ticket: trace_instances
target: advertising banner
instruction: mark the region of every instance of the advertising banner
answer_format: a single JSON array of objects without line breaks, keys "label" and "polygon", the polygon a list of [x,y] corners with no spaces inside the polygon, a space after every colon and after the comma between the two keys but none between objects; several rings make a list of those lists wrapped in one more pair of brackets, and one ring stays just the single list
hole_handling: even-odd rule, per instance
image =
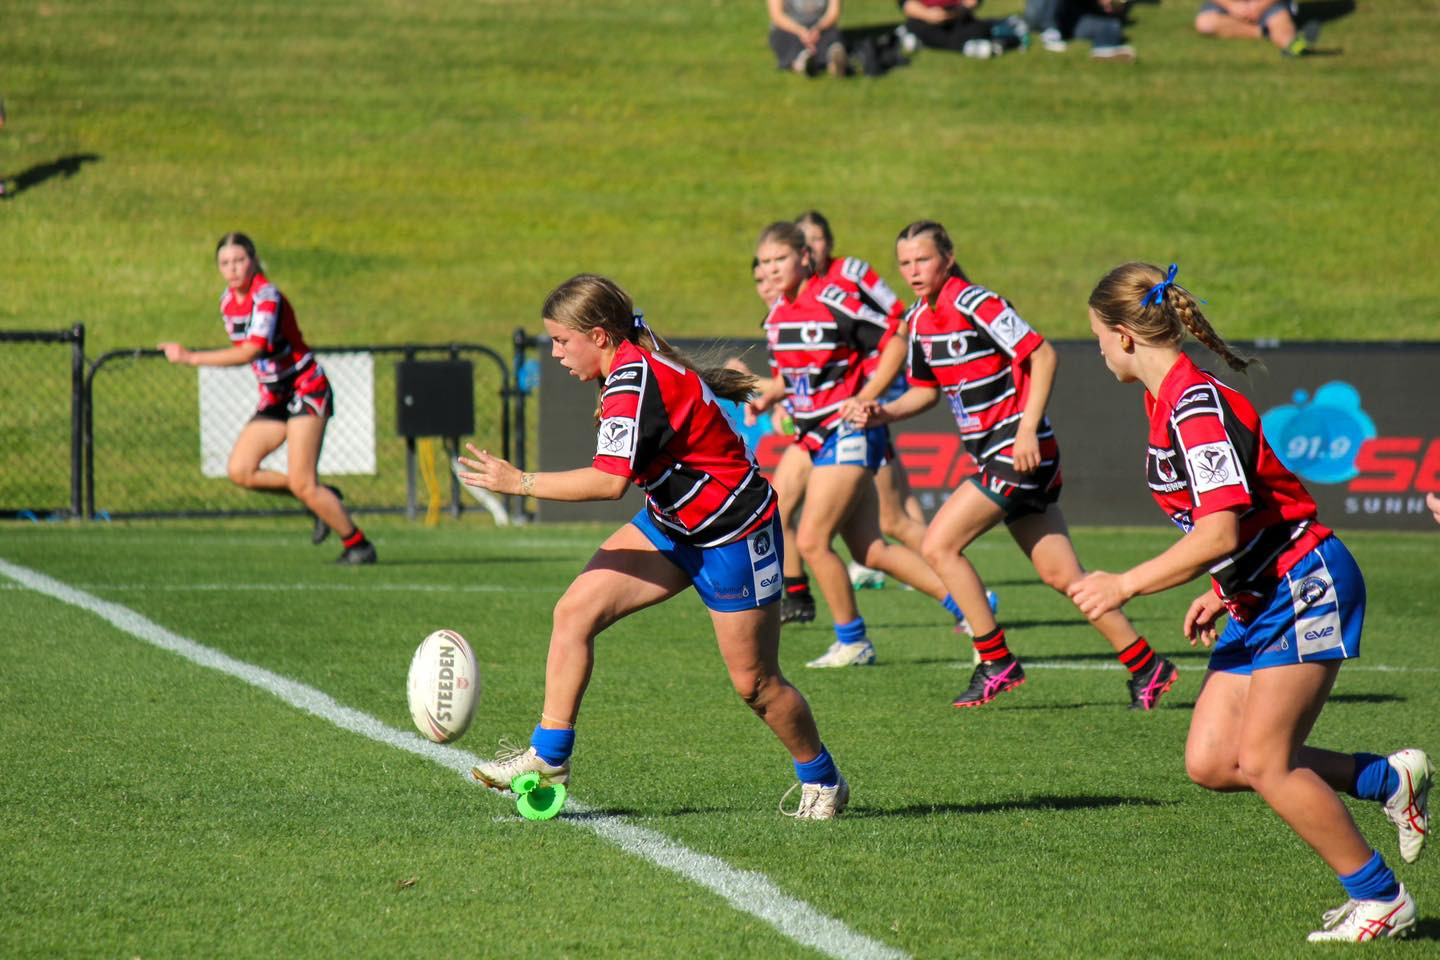
[{"label": "advertising banner", "polygon": [[[1337,529],[1438,529],[1424,503],[1425,491],[1440,491],[1440,343],[1338,343],[1236,344],[1241,352],[1260,358],[1265,368],[1237,374],[1204,348],[1191,343],[1186,349],[1199,365],[1248,397],[1262,416],[1265,435],[1279,457],[1301,478],[1319,505],[1321,521]],[[1064,490],[1059,504],[1071,524],[1148,525],[1168,522],[1150,498],[1144,475],[1146,432],[1141,385],[1118,383],[1105,367],[1094,341],[1054,341],[1061,360],[1048,412],[1060,443]],[[594,453],[597,384],[580,384],[542,350],[540,386],[539,470],[563,470],[588,464]],[[942,403],[916,418],[891,427],[894,445],[916,495],[928,515],[974,470],[947,405]],[[539,516],[543,521],[624,520],[642,508],[638,490],[613,503],[540,503]],[[738,408],[731,404],[732,420],[766,470],[773,468],[789,439],[775,432],[769,416],[747,427]],[[743,356],[753,370],[766,371],[763,341],[680,343],[682,349]]]},{"label": "advertising banner", "polygon": [[[318,467],[322,475],[371,474],[376,473],[373,357],[370,353],[316,354],[336,394],[335,414],[327,428]],[[198,368],[201,473],[207,477],[225,477],[229,454],[241,430],[253,415],[257,400],[257,382],[248,366]],[[261,469],[287,473],[286,446],[282,446],[261,461]]]}]

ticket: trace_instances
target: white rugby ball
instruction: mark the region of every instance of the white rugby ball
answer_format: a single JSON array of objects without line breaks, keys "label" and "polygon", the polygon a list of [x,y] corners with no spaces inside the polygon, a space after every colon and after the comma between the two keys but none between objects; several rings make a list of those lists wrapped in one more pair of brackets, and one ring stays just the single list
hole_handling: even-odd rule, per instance
[{"label": "white rugby ball", "polygon": [[481,693],[481,683],[475,656],[465,639],[455,631],[443,629],[432,633],[423,640],[413,656],[408,675],[408,700],[413,722],[425,737],[437,743],[447,743],[459,738],[469,726]]}]

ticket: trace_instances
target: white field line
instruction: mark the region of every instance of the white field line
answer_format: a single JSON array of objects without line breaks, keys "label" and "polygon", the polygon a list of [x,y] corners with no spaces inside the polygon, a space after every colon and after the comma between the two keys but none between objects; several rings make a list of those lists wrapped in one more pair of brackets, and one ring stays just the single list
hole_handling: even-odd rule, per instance
[{"label": "white field line", "polygon": [[[681,876],[722,897],[736,909],[760,919],[794,941],[830,957],[869,960],[908,960],[907,953],[850,929],[846,924],[785,893],[763,874],[736,868],[720,859],[688,849],[658,833],[570,799],[560,822],[587,829],[631,854]],[[0,559],[0,573],[26,588],[91,613],[131,636],[261,689],[287,703],[340,727],[385,745],[421,756],[469,778],[469,769],[482,758],[461,749],[435,744],[412,732],[395,730],[369,715],[340,704],[322,691],[237,659],[172,632],[127,607],[111,603],[35,571]],[[822,825],[805,825],[807,829],[827,829]]]},{"label": "white field line", "polygon": [[[1047,669],[1093,671],[1116,671],[1125,669],[1119,662],[1082,662],[1074,663],[1054,661],[1032,661],[1026,660],[1021,662],[1025,669]],[[1440,668],[1417,666],[1395,666],[1380,664],[1366,664],[1352,661],[1346,663],[1344,667],[1345,672],[1358,671],[1389,673],[1431,673],[1440,672]],[[950,665],[953,669],[974,670],[973,663],[968,661],[958,662]]]}]

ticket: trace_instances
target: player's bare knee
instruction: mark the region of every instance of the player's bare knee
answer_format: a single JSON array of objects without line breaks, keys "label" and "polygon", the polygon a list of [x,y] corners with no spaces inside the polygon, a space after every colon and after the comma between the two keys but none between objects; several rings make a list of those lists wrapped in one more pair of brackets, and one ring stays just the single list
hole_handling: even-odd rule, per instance
[{"label": "player's bare knee", "polygon": [[830,548],[829,540],[801,530],[797,534],[796,545],[803,557],[809,562],[815,557],[824,555]]},{"label": "player's bare knee", "polygon": [[599,632],[603,624],[603,612],[594,601],[571,588],[556,603],[553,611],[552,620],[555,635],[584,637],[588,638]]},{"label": "player's bare knee", "polygon": [[312,478],[289,478],[289,489],[296,498],[308,504],[318,491],[320,485]]},{"label": "player's bare knee", "polygon": [[1203,35],[1214,35],[1218,29],[1218,22],[1219,16],[1212,12],[1205,12],[1197,15],[1194,22],[1194,26],[1197,32]]},{"label": "player's bare knee", "polygon": [[732,677],[736,691],[747,705],[757,716],[764,717],[768,706],[772,703],[781,682],[777,676],[756,672],[742,678]]},{"label": "player's bare knee", "polygon": [[922,557],[932,569],[939,569],[939,565],[943,564],[949,559],[960,554],[950,544],[944,543],[938,538],[933,538],[927,535],[922,541],[921,548]]},{"label": "player's bare knee", "polygon": [[1044,568],[1037,571],[1045,584],[1061,594],[1065,594],[1072,583],[1080,577],[1080,572],[1072,569],[1058,568]]},{"label": "player's bare knee", "polygon": [[1188,753],[1185,759],[1186,774],[1193,783],[1203,788],[1213,790],[1222,790],[1233,785],[1235,772],[1233,767],[1216,763],[1214,758],[1207,756],[1190,756]]},{"label": "player's bare knee", "polygon": [[227,475],[230,481],[236,485],[248,488],[253,486],[256,469],[248,464],[232,464],[227,465]]}]

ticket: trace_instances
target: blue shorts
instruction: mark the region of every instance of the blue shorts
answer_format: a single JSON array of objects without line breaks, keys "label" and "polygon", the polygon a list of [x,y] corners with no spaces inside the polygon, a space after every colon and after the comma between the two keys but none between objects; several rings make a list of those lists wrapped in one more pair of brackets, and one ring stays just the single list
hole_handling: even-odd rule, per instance
[{"label": "blue shorts", "polygon": [[780,599],[782,590],[783,540],[778,509],[771,520],[758,527],[746,537],[723,546],[703,548],[676,542],[643,508],[631,521],[665,557],[686,573],[705,605],[713,611],[731,612],[761,607]]},{"label": "blue shorts", "polygon": [[884,463],[890,444],[888,427],[855,428],[843,420],[835,431],[827,438],[820,450],[810,453],[813,466],[847,465],[862,466],[874,472]]},{"label": "blue shorts", "polygon": [[1351,554],[1338,537],[1331,535],[1297,563],[1278,583],[1266,607],[1248,623],[1242,624],[1232,618],[1213,649],[1208,669],[1247,676],[1258,669],[1308,662],[1348,659],[1358,656],[1366,604],[1366,590],[1363,577]]}]

